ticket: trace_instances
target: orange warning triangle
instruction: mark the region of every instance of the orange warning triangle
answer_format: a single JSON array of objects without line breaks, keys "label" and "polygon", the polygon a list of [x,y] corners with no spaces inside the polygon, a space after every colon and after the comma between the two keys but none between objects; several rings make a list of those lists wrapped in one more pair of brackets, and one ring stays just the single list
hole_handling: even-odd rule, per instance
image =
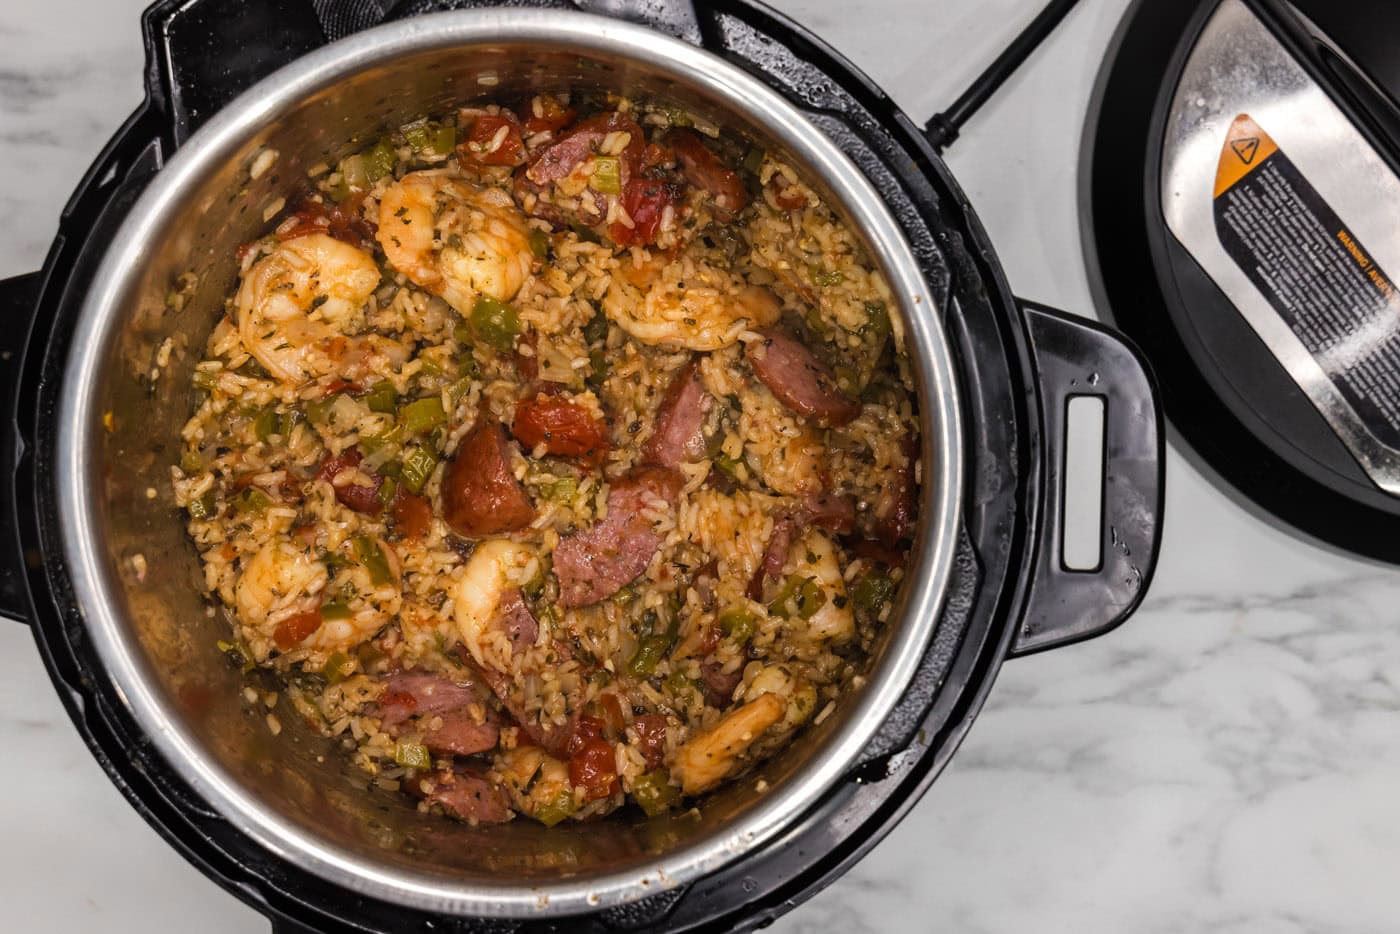
[{"label": "orange warning triangle", "polygon": [[1244,164],[1248,165],[1252,163],[1257,153],[1259,146],[1259,141],[1257,137],[1242,138],[1231,142],[1231,147]]},{"label": "orange warning triangle", "polygon": [[1248,114],[1242,114],[1234,120],[1227,135],[1218,166],[1214,195],[1218,198],[1250,174],[1255,168],[1278,150],[1277,144]]}]

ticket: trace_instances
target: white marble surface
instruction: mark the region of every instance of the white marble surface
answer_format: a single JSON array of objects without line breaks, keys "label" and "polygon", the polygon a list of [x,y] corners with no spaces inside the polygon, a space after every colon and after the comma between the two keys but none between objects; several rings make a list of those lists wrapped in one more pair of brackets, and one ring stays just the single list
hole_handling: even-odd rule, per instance
[{"label": "white marble surface", "polygon": [[[1104,640],[1008,664],[984,713],[952,767],[899,828],[847,877],[775,925],[784,934],[887,932],[1252,932],[1391,931],[1400,927],[1400,626],[1400,574],[1306,544],[1267,525],[1218,490],[1173,451],[1164,555],[1152,594],[1137,619]],[[9,752],[0,788],[0,928],[15,931],[259,932],[266,922],[191,869],[131,811],[81,744],[54,695],[26,630],[0,625],[0,731]],[[138,100],[140,56],[137,16],[144,0],[11,0],[0,5],[0,212],[0,276],[39,265],[63,202],[96,151]],[[1125,0],[1086,0],[1045,50],[970,127],[949,160],[991,231],[1017,292],[1069,310],[1089,310],[1075,211],[1078,143],[1090,85]],[[778,0],[882,82],[914,117],[924,118],[950,99],[1040,5],[1034,0]]]}]

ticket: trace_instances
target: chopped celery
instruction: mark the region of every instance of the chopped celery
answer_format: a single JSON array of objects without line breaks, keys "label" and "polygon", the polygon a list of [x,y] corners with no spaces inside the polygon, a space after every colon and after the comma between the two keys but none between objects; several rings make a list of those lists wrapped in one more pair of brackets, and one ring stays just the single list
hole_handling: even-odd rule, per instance
[{"label": "chopped celery", "polygon": [[398,160],[398,155],[387,139],[382,139],[363,153],[365,172],[369,182],[373,183],[392,172]]},{"label": "chopped celery", "polygon": [[398,395],[392,382],[388,380],[384,380],[375,384],[362,399],[372,412],[391,414],[397,411],[398,401]]},{"label": "chopped celery", "polygon": [[404,487],[414,494],[420,493],[437,465],[438,461],[432,452],[423,447],[416,446],[408,450],[403,456],[400,479]]},{"label": "chopped celery", "polygon": [[511,305],[483,295],[473,306],[470,316],[471,329],[475,337],[488,343],[500,351],[510,350],[514,345],[515,339],[521,332],[521,325],[518,313]]},{"label": "chopped celery", "polygon": [[394,757],[397,764],[403,767],[424,770],[431,769],[432,765],[430,753],[424,745],[405,741],[396,742]]},{"label": "chopped celery", "polygon": [[450,154],[456,147],[456,128],[451,126],[438,126],[430,135],[430,147],[433,152],[444,155]]},{"label": "chopped celery", "polygon": [[349,607],[346,603],[336,600],[322,604],[320,611],[323,620],[342,620],[347,619],[352,615]]},{"label": "chopped celery", "polygon": [[187,475],[191,475],[203,472],[205,467],[204,463],[199,453],[192,449],[187,449],[181,453],[180,468]]},{"label": "chopped celery", "polygon": [[804,620],[810,619],[827,601],[827,595],[813,578],[794,575],[787,579],[777,595],[768,607],[770,613],[785,618],[796,616]]},{"label": "chopped celery", "polygon": [[766,154],[764,150],[758,147],[751,147],[746,154],[741,164],[743,169],[751,174],[758,175],[761,169]]},{"label": "chopped celery", "polygon": [[877,615],[894,595],[896,584],[885,574],[873,571],[861,576],[852,588],[852,600],[857,608],[873,615]]},{"label": "chopped celery", "polygon": [[725,635],[731,638],[740,645],[746,644],[752,637],[756,629],[757,621],[753,613],[741,607],[735,607],[726,610],[719,615],[718,622]]},{"label": "chopped celery", "polygon": [[334,685],[344,681],[348,674],[349,660],[348,656],[341,652],[335,652],[328,657],[320,672],[328,684]]},{"label": "chopped celery", "polygon": [[305,413],[307,418],[313,425],[325,425],[329,420],[331,410],[339,395],[329,395],[323,398],[308,401],[305,405]]},{"label": "chopped celery", "polygon": [[430,127],[426,120],[423,120],[401,127],[401,131],[407,143],[416,151],[421,151],[428,147],[430,138]]},{"label": "chopped celery", "polygon": [[[453,383],[448,389],[448,394],[449,398],[454,404],[460,401],[470,390],[473,380],[472,375],[466,375]],[[475,363],[474,358],[471,362]]]},{"label": "chopped celery", "polygon": [[383,506],[387,507],[394,499],[397,493],[398,485],[397,481],[392,477],[385,476],[382,480],[376,494],[376,500]]},{"label": "chopped celery", "polygon": [[375,587],[393,583],[393,574],[386,556],[376,541],[371,536],[361,535],[352,539],[352,548],[357,560],[368,571],[371,582]]},{"label": "chopped celery", "polygon": [[548,257],[550,248],[550,239],[548,235],[545,231],[538,229],[531,229],[529,236],[529,245],[534,256],[538,259],[544,260]]},{"label": "chopped celery", "polygon": [[557,794],[554,799],[538,807],[533,817],[547,827],[553,827],[571,815],[575,810],[573,795],[571,789],[564,789]]},{"label": "chopped celery", "polygon": [[234,507],[240,513],[257,515],[263,513],[271,504],[271,499],[262,491],[254,487],[249,487],[242,491],[234,500]]},{"label": "chopped celery", "polygon": [[253,422],[254,433],[259,442],[266,442],[270,437],[278,432],[278,426],[279,422],[278,415],[274,406],[269,406],[259,411]]},{"label": "chopped celery", "polygon": [[680,789],[670,783],[668,773],[662,768],[639,776],[635,781],[631,792],[633,799],[649,817],[656,817],[667,812],[680,797]]},{"label": "chopped celery", "polygon": [[216,511],[215,500],[213,491],[209,490],[197,500],[192,500],[186,508],[191,519],[202,520],[213,518]]},{"label": "chopped celery", "polygon": [[621,167],[620,160],[616,157],[605,157],[601,156],[595,158],[591,186],[598,192],[602,194],[621,194]]},{"label": "chopped celery", "polygon": [[425,433],[445,423],[447,419],[440,397],[432,396],[416,400],[404,406],[400,415],[402,426],[407,434],[414,435]]},{"label": "chopped celery", "polygon": [[340,164],[340,170],[346,187],[353,190],[362,190],[367,188],[370,184],[365,157],[359,154],[346,157]]}]

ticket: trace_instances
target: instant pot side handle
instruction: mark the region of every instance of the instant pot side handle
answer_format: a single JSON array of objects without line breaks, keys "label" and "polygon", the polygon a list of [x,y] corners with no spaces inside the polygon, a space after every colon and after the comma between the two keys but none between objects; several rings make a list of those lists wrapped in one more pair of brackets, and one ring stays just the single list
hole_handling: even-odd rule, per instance
[{"label": "instant pot side handle", "polygon": [[[1034,526],[1038,541],[1036,561],[1023,618],[1013,639],[1010,654],[1018,656],[1098,636],[1120,625],[1140,604],[1155,568],[1162,523],[1165,456],[1162,413],[1155,382],[1143,357],[1124,338],[1092,322],[1022,301],[1037,383],[1044,470],[1040,514]],[[1090,552],[1067,561],[1065,529],[1076,518],[1067,516],[1067,462],[1073,471],[1102,469],[1097,557],[1094,561],[1092,532],[1086,540]],[[1102,417],[1102,456],[1068,460],[1067,431],[1071,404],[1077,399],[1100,400]],[[1092,417],[1095,403],[1086,407]]]},{"label": "instant pot side handle", "polygon": [[31,617],[26,585],[23,552],[19,539],[15,474],[22,451],[17,411],[25,348],[37,309],[43,273],[36,272],[0,280],[0,396],[4,409],[3,432],[0,436],[0,616],[27,623]]}]

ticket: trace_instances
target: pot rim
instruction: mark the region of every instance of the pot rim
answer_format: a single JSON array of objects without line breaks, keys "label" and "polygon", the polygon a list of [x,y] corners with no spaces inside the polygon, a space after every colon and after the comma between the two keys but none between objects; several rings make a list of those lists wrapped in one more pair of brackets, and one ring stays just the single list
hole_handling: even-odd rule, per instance
[{"label": "pot rim", "polygon": [[[836,144],[775,90],[714,54],[653,29],[592,14],[567,11],[499,9],[437,13],[375,27],[308,53],[259,82],[217,113],[180,148],[137,200],[97,270],[74,329],[59,405],[56,486],[62,544],[75,600],[112,684],[154,746],[219,813],[268,850],[343,888],[398,904],[451,915],[522,918],[584,913],[638,900],[704,876],[772,839],[852,768],[868,740],[893,710],[911,679],[936,627],[952,570],[963,484],[960,408],[951,356],[932,295],[904,234],[871,183]],[[920,388],[922,462],[939,466],[937,478],[923,477],[916,555],[897,627],[859,692],[846,700],[841,722],[804,767],[718,831],[659,857],[644,871],[631,870],[543,885],[465,884],[374,862],[322,839],[268,809],[225,770],[167,705],[147,673],[145,656],[127,635],[113,593],[120,589],[101,538],[102,489],[93,439],[101,436],[100,374],[150,243],[184,192],[224,165],[248,139],[307,97],[372,66],[411,54],[453,46],[494,43],[560,46],[637,61],[709,93],[800,156],[837,196],[882,269],[899,306]]]}]

